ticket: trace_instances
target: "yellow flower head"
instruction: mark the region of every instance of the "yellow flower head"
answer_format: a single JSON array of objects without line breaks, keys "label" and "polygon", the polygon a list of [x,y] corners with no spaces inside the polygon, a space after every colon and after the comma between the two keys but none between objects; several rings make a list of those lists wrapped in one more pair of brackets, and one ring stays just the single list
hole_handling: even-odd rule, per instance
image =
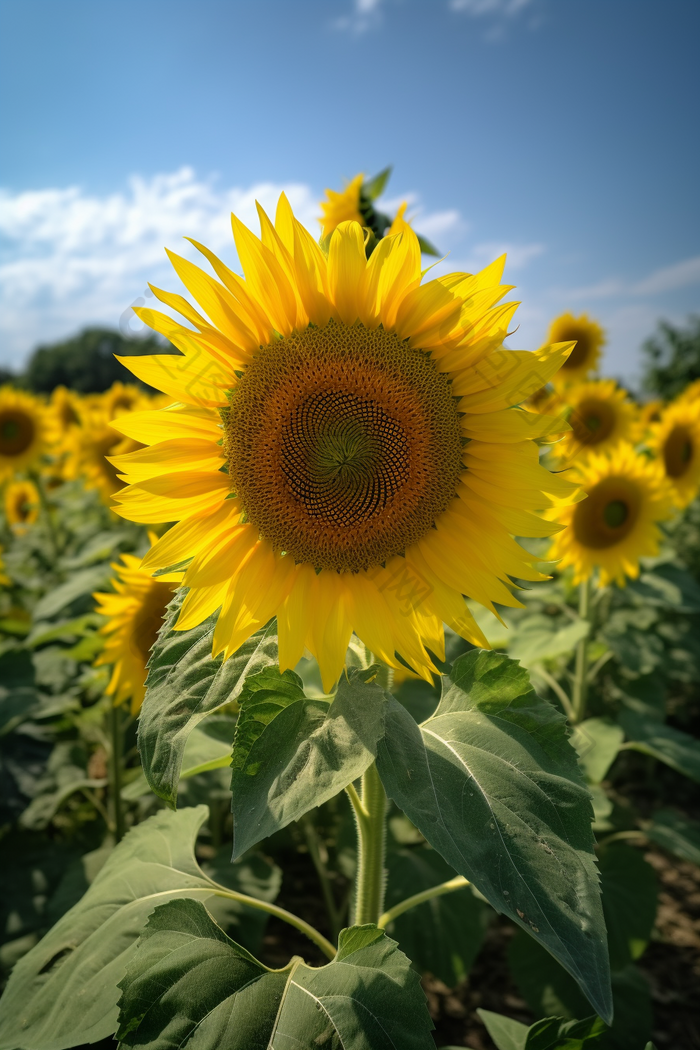
[{"label": "yellow flower head", "polygon": [[27,469],[33,466],[40,456],[45,446],[46,438],[45,409],[38,399],[24,392],[5,386],[0,389],[0,481],[13,476],[15,472]]},{"label": "yellow flower head", "polygon": [[324,238],[331,234],[341,222],[354,221],[364,225],[364,221],[360,212],[360,194],[365,174],[359,173],[348,183],[343,191],[339,192],[326,188],[327,199],[321,202],[322,217],[320,221],[322,225],[322,234]]},{"label": "yellow flower head", "polygon": [[639,412],[639,421],[641,431],[645,433],[650,427],[660,421],[664,410],[664,404],[662,400],[656,399],[642,405]]},{"label": "yellow flower head", "polygon": [[679,396],[676,400],[679,401],[700,401],[700,379],[697,379],[688,385],[684,391]]},{"label": "yellow flower head", "polygon": [[[115,706],[130,701],[132,714],[138,713],[145,694],[146,667],[151,650],[164,619],[167,605],[172,598],[181,574],[154,579],[149,571],[141,568],[141,558],[126,553],[121,557],[123,565],[115,563],[111,566],[116,575],[111,582],[115,593],[97,593],[93,595],[98,604],[98,611],[110,620],[99,630],[106,638],[105,648],[95,662],[96,666],[107,664],[114,666],[106,694],[114,697]],[[156,534],[148,533],[151,543],[155,542]]]},{"label": "yellow flower head", "polygon": [[122,360],[140,379],[169,393],[177,405],[118,418],[114,428],[150,447],[111,459],[130,484],[117,494],[118,513],[140,523],[178,521],[150,550],[143,565],[151,570],[191,559],[183,581],[188,590],[176,628],[184,631],[219,610],[213,652],[230,656],[259,627],[277,616],[280,667],[294,667],[307,649],[317,658],[326,690],[338,679],[353,630],[377,656],[396,668],[397,654],[428,680],[444,650],[443,622],[476,644],[487,644],[464,602],[465,594],[487,606],[519,604],[509,585],[510,578],[543,579],[514,536],[550,536],[557,528],[536,513],[574,488],[539,464],[536,439],[566,428],[563,421],[513,408],[548,381],[566,358],[572,344],[547,346],[535,352],[503,350],[502,343],[517,304],[504,302],[503,257],[477,275],[454,273],[422,284],[420,245],[411,228],[381,240],[368,260],[361,225],[343,221],[331,235],[327,258],[281,196],[274,225],[260,208],[261,238],[232,216],[234,235],[245,278],[238,277],[207,249],[195,242],[219,279],[170,252],[174,268],[207,317],[180,297],[155,289],[156,296],[181,312],[193,327],[183,327],[161,312],[137,307],[140,318],[179,347],[182,356],[129,357]]},{"label": "yellow flower head", "polygon": [[659,459],[672,490],[677,507],[684,508],[697,496],[700,486],[700,399],[690,400],[682,396],[664,411],[660,422],[652,428],[650,446]]},{"label": "yellow flower head", "polygon": [[583,463],[578,463],[571,473],[580,484],[579,502],[562,507],[556,516],[561,525],[566,526],[553,540],[549,557],[559,561],[559,569],[573,567],[575,584],[588,579],[597,568],[601,587],[613,581],[623,587],[627,577],[634,578],[639,574],[639,557],[656,555],[661,537],[658,523],[668,518],[672,512],[670,492],[657,463],[636,452],[632,446],[625,443],[604,454],[593,454]]},{"label": "yellow flower head", "polygon": [[602,347],[606,342],[604,329],[584,313],[577,317],[568,312],[554,319],[550,326],[547,339],[549,343],[576,340],[576,346],[558,374],[557,380],[559,384],[581,381],[591,372],[597,370]]},{"label": "yellow flower head", "polygon": [[2,557],[2,553],[3,549],[1,544],[0,547],[0,587],[10,587],[12,583],[11,579],[6,575],[4,562]]},{"label": "yellow flower head", "polygon": [[30,480],[22,480],[8,483],[4,496],[4,503],[7,522],[16,534],[23,534],[38,519],[39,511],[39,494],[35,485]]},{"label": "yellow flower head", "polygon": [[565,403],[570,409],[568,421],[572,430],[554,448],[556,456],[567,463],[585,457],[594,452],[598,453],[610,450],[621,441],[636,441],[638,429],[638,411],[623,389],[617,386],[615,380],[597,380],[568,387],[561,395],[562,407]]},{"label": "yellow flower head", "polygon": [[80,401],[80,395],[64,386],[58,386],[51,394],[48,411],[49,439],[52,445],[59,444],[72,435],[79,429],[81,424]]},{"label": "yellow flower head", "polygon": [[130,412],[138,408],[145,408],[148,404],[148,397],[140,387],[135,384],[124,384],[116,381],[102,396],[102,408],[107,419],[109,421],[124,413]]},{"label": "yellow flower head", "polygon": [[114,429],[108,418],[100,401],[84,408],[83,417],[84,423],[80,433],[80,438],[77,448],[77,472],[82,474],[87,487],[97,490],[106,505],[113,508],[113,495],[125,485],[111,461],[112,455],[128,453],[142,447],[140,442],[133,441]]}]

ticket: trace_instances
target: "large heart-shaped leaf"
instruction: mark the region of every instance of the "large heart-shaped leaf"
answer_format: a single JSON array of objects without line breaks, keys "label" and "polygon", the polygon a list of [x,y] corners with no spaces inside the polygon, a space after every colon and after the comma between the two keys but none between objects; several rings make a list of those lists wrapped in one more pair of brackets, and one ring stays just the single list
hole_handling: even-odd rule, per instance
[{"label": "large heart-shaped leaf", "polygon": [[337,957],[322,968],[311,968],[296,956],[283,971],[271,971],[224,934],[199,902],[181,899],[158,908],[148,922],[121,986],[119,1039],[128,1046],[162,1050],[193,1048],[209,1050],[316,1050],[321,1046],[340,1046],[360,1050],[432,1050],[431,1024],[417,975],[395,943],[374,926],[355,927],[341,932]]},{"label": "large heart-shaped leaf", "polygon": [[568,742],[564,717],[534,693],[526,672],[514,661],[499,653],[474,651],[456,661],[450,677],[443,681],[443,695],[435,714],[419,727],[396,701],[388,705],[385,735],[378,748],[377,765],[386,790],[433,846],[457,872],[468,878],[498,911],[504,912],[544,945],[577,980],[603,1019],[611,1017],[608,955],[591,828],[592,806],[577,763],[576,753]]},{"label": "large heart-shaped leaf", "polygon": [[234,857],[326,801],[362,775],[375,758],[377,743],[384,731],[384,713],[387,697],[380,686],[370,680],[376,675],[376,669],[353,670],[341,677],[336,695],[332,700],[305,698],[300,681],[292,672],[265,671],[247,680],[246,695],[238,720],[232,760],[232,800],[234,831]]},{"label": "large heart-shaped leaf", "polygon": [[171,806],[176,806],[177,788],[185,746],[190,733],[201,720],[216,710],[240,697],[249,676],[278,662],[276,629],[274,623],[252,635],[229,660],[212,659],[212,641],[216,620],[215,615],[189,631],[173,631],[182,599],[179,595],[173,601],[152,653],[146,685],[146,694],[140,714],[138,740],[143,769],[151,789]]},{"label": "large heart-shaped leaf", "polygon": [[[176,812],[162,811],[131,830],[113,852],[82,899],[46,935],[16,966],[0,1003],[0,1046],[5,1050],[58,1050],[101,1039],[115,1032],[117,1021],[118,983],[123,976],[141,930],[155,906],[174,898],[190,897],[206,900],[214,894],[217,886],[200,870],[194,855],[194,843],[199,828],[208,815],[207,807],[201,806]],[[241,869],[245,885],[251,884],[246,863]],[[235,912],[229,908],[225,919],[235,922]],[[235,883],[236,865],[230,869]]]}]

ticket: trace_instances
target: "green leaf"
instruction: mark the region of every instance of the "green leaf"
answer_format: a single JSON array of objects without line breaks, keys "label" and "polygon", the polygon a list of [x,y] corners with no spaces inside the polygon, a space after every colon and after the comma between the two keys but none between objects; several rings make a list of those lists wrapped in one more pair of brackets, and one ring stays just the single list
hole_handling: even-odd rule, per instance
[{"label": "green leaf", "polygon": [[489,1034],[499,1050],[583,1050],[586,1046],[592,1050],[599,1045],[601,1036],[605,1030],[605,1025],[598,1017],[592,1016],[581,1021],[564,1019],[557,1017],[546,1018],[536,1022],[530,1028],[510,1018],[481,1009],[476,1011],[485,1025]]},{"label": "green leaf", "polygon": [[601,850],[599,859],[603,897],[603,906],[606,922],[611,966],[613,970],[620,970],[641,956],[650,939],[656,917],[657,903],[657,882],[655,872],[638,849],[621,843],[615,843]]},{"label": "green leaf", "polygon": [[620,722],[628,738],[626,747],[650,755],[693,780],[700,783],[700,741],[686,733],[631,711],[623,711],[620,716]]},{"label": "green leaf", "polygon": [[66,582],[48,592],[37,604],[34,610],[34,622],[51,619],[56,614],[80,598],[84,598],[105,587],[110,577],[111,569],[106,563],[86,568],[72,574]]},{"label": "green leaf", "polygon": [[152,652],[146,686],[146,693],[139,719],[138,741],[143,770],[153,792],[172,806],[176,806],[177,786],[187,739],[194,728],[211,713],[240,697],[248,677],[264,668],[277,663],[277,641],[274,624],[258,631],[226,662],[211,657],[212,639],[217,617],[212,616],[195,628],[181,632],[172,630],[182,599],[179,595],[170,605],[168,616]]},{"label": "green leaf", "polygon": [[[392,922],[387,929],[420,972],[430,972],[451,988],[466,977],[480,949],[485,934],[494,913],[491,908],[475,896],[469,885],[461,889],[432,899],[407,911]],[[385,906],[387,910],[411,896],[454,878],[456,873],[435,850],[420,846],[413,848],[401,848],[389,851],[387,858],[388,879]]]},{"label": "green leaf", "polygon": [[650,839],[669,852],[680,858],[700,866],[700,823],[688,819],[672,810],[659,810],[653,814],[651,822],[644,827],[645,832]]},{"label": "green leaf", "polygon": [[[536,1014],[573,1018],[589,1015],[590,1005],[575,982],[542,947],[520,931],[512,940],[508,955],[511,972],[530,1009]],[[601,1039],[600,1050],[638,1050],[650,1036],[652,1020],[651,997],[647,983],[635,965],[631,965],[612,975],[614,1018],[611,1028]]]},{"label": "green leaf", "polygon": [[571,742],[578,754],[580,764],[589,783],[598,784],[603,780],[617,755],[624,738],[624,732],[620,726],[605,718],[589,718],[575,727],[571,737]]},{"label": "green leaf", "polygon": [[435,257],[440,257],[442,254],[429,240],[419,233],[418,232],[417,237],[420,249],[422,254],[426,254]]},{"label": "green leaf", "polygon": [[508,646],[509,655],[527,667],[571,652],[579,641],[588,635],[590,628],[589,622],[582,620],[569,624],[557,630],[556,623],[552,617],[544,615],[528,615],[518,627],[512,641]]},{"label": "green leaf", "polygon": [[59,1050],[104,1038],[114,1032],[117,1022],[118,982],[122,979],[141,930],[155,905],[176,898],[189,897],[208,900],[216,889],[198,866],[194,856],[194,844],[199,828],[207,817],[207,808],[202,806],[175,813],[163,810],[130,831],[114,850],[84,896],[16,966],[0,1003],[0,1050]]},{"label": "green leaf", "polygon": [[363,195],[370,200],[373,201],[379,198],[384,190],[391,174],[393,165],[389,165],[375,176],[363,182],[361,191]]},{"label": "green leaf", "polygon": [[306,698],[295,675],[289,671],[283,676],[264,671],[259,677],[247,679],[249,691],[242,703],[234,745],[231,782],[234,829],[234,857],[326,801],[362,775],[375,758],[377,743],[384,731],[383,716],[387,697],[378,685],[367,680],[376,676],[376,668],[363,671],[353,670],[341,677],[336,696],[332,701]]},{"label": "green leaf", "polygon": [[432,1050],[431,1023],[417,975],[392,940],[374,926],[354,927],[341,932],[336,960],[320,968],[311,968],[296,956],[283,971],[271,971],[224,934],[201,904],[193,900],[176,900],[157,908],[148,922],[121,986],[119,1039],[128,1046],[162,1050],[191,1046],[201,1050],[253,1050],[276,1047],[280,1050],[316,1050],[323,1045],[362,1050]]},{"label": "green leaf", "polygon": [[525,1050],[526,1042],[529,1030],[527,1026],[511,1018],[483,1009],[477,1009],[477,1013],[484,1024],[491,1038],[499,1050]]},{"label": "green leaf", "polygon": [[435,714],[419,728],[395,700],[388,705],[385,736],[378,749],[377,765],[388,794],[457,872],[467,877],[498,911],[503,911],[541,942],[579,982],[600,1015],[607,1019],[611,1011],[608,961],[591,826],[592,808],[562,716],[534,693],[525,670],[501,653],[473,651],[455,662],[450,678],[443,679],[443,695]]}]

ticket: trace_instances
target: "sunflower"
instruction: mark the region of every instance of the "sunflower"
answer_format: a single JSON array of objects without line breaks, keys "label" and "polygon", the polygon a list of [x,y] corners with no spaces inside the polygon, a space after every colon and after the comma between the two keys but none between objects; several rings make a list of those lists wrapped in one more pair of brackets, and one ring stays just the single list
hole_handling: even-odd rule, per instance
[{"label": "sunflower", "polygon": [[24,392],[5,386],[0,389],[0,480],[10,477],[17,471],[29,468],[34,464],[43,451],[46,439],[45,410],[39,400]]},{"label": "sunflower", "polygon": [[52,445],[61,444],[79,429],[81,424],[80,395],[64,386],[58,386],[53,391],[50,398],[47,415],[49,439]]},{"label": "sunflower", "polygon": [[684,391],[678,396],[677,401],[696,401],[700,400],[700,379],[696,379],[688,385]]},{"label": "sunflower", "polygon": [[176,628],[185,631],[220,609],[212,652],[229,657],[259,627],[277,616],[280,667],[294,667],[307,647],[317,659],[327,691],[339,677],[353,630],[376,656],[397,668],[397,654],[428,681],[436,669],[430,653],[444,658],[443,622],[476,645],[487,645],[462,596],[468,595],[488,607],[520,605],[509,585],[511,579],[544,579],[513,536],[547,536],[559,528],[536,513],[574,490],[570,483],[540,466],[535,438],[567,427],[566,422],[512,408],[548,381],[565,360],[572,344],[549,346],[534,352],[503,350],[502,342],[517,304],[500,302],[508,287],[500,284],[504,257],[476,275],[452,274],[422,284],[420,246],[412,230],[382,239],[368,260],[361,225],[344,221],[331,235],[327,258],[281,196],[274,225],[260,208],[261,240],[232,216],[234,238],[246,279],[238,276],[195,241],[221,281],[170,252],[175,271],[209,317],[209,321],[183,298],[154,288],[154,294],[195,326],[189,329],[151,308],[138,308],[139,318],[175,343],[182,355],[122,358],[140,379],[169,393],[176,405],[121,417],[112,424],[122,433],[151,447],[111,459],[129,484],[116,495],[120,515],[142,523],[177,522],[146,555],[144,567],[152,570],[190,560],[183,582],[188,589]]},{"label": "sunflower", "polygon": [[700,486],[700,400],[688,400],[683,395],[665,410],[660,421],[652,430],[650,445],[662,464],[666,476],[671,486],[677,506],[683,508],[694,499]]},{"label": "sunflower", "polygon": [[101,406],[108,421],[126,412],[132,411],[139,407],[143,408],[148,404],[148,399],[141,388],[135,384],[125,384],[117,381],[102,395]]},{"label": "sunflower", "polygon": [[659,422],[662,416],[664,408],[664,402],[658,398],[642,405],[639,411],[639,420],[641,431],[646,432],[650,426]]},{"label": "sunflower", "polygon": [[558,383],[578,382],[586,378],[590,372],[597,370],[601,350],[606,341],[604,329],[584,313],[576,317],[568,311],[551,321],[547,339],[549,343],[574,340],[577,344],[558,374],[557,379]]},{"label": "sunflower", "polygon": [[657,462],[637,453],[630,444],[624,443],[604,454],[593,453],[584,463],[575,465],[574,475],[580,484],[578,501],[563,507],[557,515],[559,523],[567,527],[553,539],[549,557],[558,561],[560,570],[573,565],[575,584],[585,581],[598,569],[600,587],[614,581],[623,587],[626,577],[635,578],[639,574],[639,557],[656,555],[661,537],[658,523],[668,518],[672,512],[672,501],[669,489]]},{"label": "sunflower", "polygon": [[364,225],[364,221],[360,212],[360,197],[365,174],[359,173],[348,183],[343,191],[339,192],[326,188],[327,200],[321,202],[322,217],[320,221],[322,226],[322,234],[324,238],[330,235],[341,222],[354,221]]},{"label": "sunflower", "polygon": [[15,533],[22,534],[33,524],[37,521],[39,514],[39,494],[35,485],[28,479],[9,483],[5,489],[4,500],[5,511],[7,522]]},{"label": "sunflower", "polygon": [[568,387],[561,396],[562,402],[569,406],[570,412],[568,419],[571,430],[555,447],[554,452],[559,459],[566,462],[587,456],[592,452],[600,453],[611,449],[621,441],[636,441],[639,426],[637,408],[628,398],[626,392],[613,380],[597,380]]},{"label": "sunflower", "polygon": [[77,450],[77,468],[84,478],[86,486],[97,490],[105,503],[113,509],[113,494],[124,485],[109,457],[119,453],[124,454],[142,447],[141,443],[124,437],[121,433],[114,429],[107,416],[100,400],[84,408],[83,418],[84,422]]},{"label": "sunflower", "polygon": [[[122,554],[122,565],[112,563],[116,575],[111,582],[115,593],[96,593],[92,596],[98,601],[98,611],[110,620],[99,630],[107,639],[103,651],[95,662],[96,666],[107,664],[114,666],[106,693],[113,697],[116,706],[130,701],[132,714],[139,712],[145,693],[146,668],[151,650],[163,621],[167,607],[181,578],[181,573],[153,579],[150,572],[141,568],[141,559],[131,554]],[[148,532],[151,545],[155,542],[156,534]]]},{"label": "sunflower", "polygon": [[0,586],[5,587],[10,587],[12,583],[11,579],[6,575],[5,570],[4,562],[2,556],[3,549],[1,544],[0,546]]}]

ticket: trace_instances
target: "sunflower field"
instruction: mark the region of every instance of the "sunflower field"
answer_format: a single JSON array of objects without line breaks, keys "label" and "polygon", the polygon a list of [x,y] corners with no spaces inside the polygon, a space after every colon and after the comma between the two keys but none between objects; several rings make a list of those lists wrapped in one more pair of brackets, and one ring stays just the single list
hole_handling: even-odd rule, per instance
[{"label": "sunflower field", "polygon": [[60,386],[44,397],[10,384],[0,388],[0,724],[2,875],[0,1046],[3,1050],[60,1050],[92,1044],[162,1050],[428,1049],[435,1046],[507,1050],[691,1048],[700,1045],[697,982],[700,972],[700,501],[700,383],[689,384],[672,399],[642,402],[605,374],[605,331],[585,313],[554,318],[543,347],[512,350],[515,310],[501,257],[479,272],[433,277],[426,259],[437,250],[411,228],[404,204],[393,217],[378,210],[388,172],[326,193],[319,238],[300,224],[283,194],[273,218],[259,208],[259,234],[231,216],[240,275],[194,239],[202,264],[168,253],[188,297],[151,287],[164,309],[134,308],[143,321],[178,351],[122,358],[135,380],[92,395]]}]

